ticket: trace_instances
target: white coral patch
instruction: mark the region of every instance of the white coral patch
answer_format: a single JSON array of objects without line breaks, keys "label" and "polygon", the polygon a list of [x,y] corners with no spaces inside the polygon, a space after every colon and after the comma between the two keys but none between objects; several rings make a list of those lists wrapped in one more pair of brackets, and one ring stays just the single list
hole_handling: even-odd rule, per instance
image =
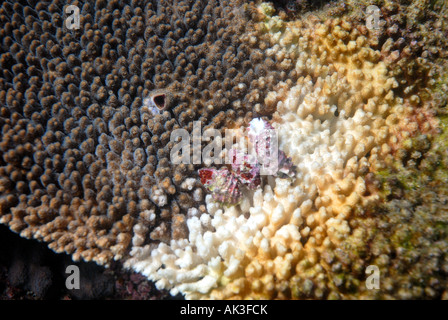
[{"label": "white coral patch", "polygon": [[[162,244],[155,248],[148,246],[133,248],[125,265],[144,274],[161,288],[170,289],[173,294],[180,292],[187,298],[227,298],[236,295],[244,296],[244,290],[254,297],[264,297],[258,292],[274,290],[274,279],[287,279],[296,271],[295,267],[303,256],[307,254],[309,263],[318,263],[315,252],[321,247],[327,247],[344,239],[351,231],[346,219],[350,211],[345,208],[355,205],[366,189],[362,179],[357,176],[358,169],[367,165],[366,155],[382,138],[378,134],[382,130],[384,114],[371,112],[375,107],[362,103],[363,99],[355,89],[358,79],[348,77],[345,69],[354,66],[322,65],[317,57],[306,52],[308,45],[299,41],[288,49],[297,51],[296,72],[301,76],[293,88],[279,86],[277,111],[272,124],[278,134],[279,148],[289,156],[297,167],[297,174],[293,180],[269,177],[268,184],[243,198],[241,206],[223,207],[213,201],[210,195],[206,196],[206,214],[199,214],[199,208],[191,208],[187,216],[188,239],[172,240],[170,245]],[[371,69],[370,78],[379,83],[386,83],[382,62],[376,65],[370,64],[363,69],[364,74]],[[264,128],[264,123],[257,119],[251,122],[251,130],[257,132]],[[268,50],[267,54],[283,55],[281,45]],[[153,196],[156,203],[166,203],[166,199],[156,192]],[[186,179],[184,188],[191,190],[193,182]],[[277,31],[275,36],[288,38]]]},{"label": "white coral patch", "polygon": [[[308,235],[310,228],[306,225],[306,221],[312,225],[314,217],[306,219],[316,194],[316,181],[325,174],[333,175],[343,169],[348,160],[366,151],[357,151],[357,144],[369,132],[369,128],[365,128],[366,120],[373,115],[357,110],[353,117],[341,115],[322,121],[312,116],[316,113],[315,102],[318,95],[312,83],[308,82],[293,88],[282,107],[285,121],[281,124],[274,124],[278,132],[281,149],[291,156],[298,172],[297,178],[291,187],[291,180],[276,178],[273,186],[267,185],[263,190],[259,189],[253,194],[253,206],[246,206],[247,216],[240,208],[230,207],[223,210],[207,196],[207,213],[199,216],[191,214],[187,222],[189,233],[189,240],[172,241],[171,246],[161,245],[148,256],[145,251],[133,251],[133,256],[126,264],[143,273],[156,282],[159,288],[171,288],[173,293],[181,292],[188,298],[196,298],[202,294],[207,294],[224,279],[238,278],[245,269],[245,257],[267,257],[275,253],[274,268],[280,277],[286,277],[290,257],[283,259],[292,247],[299,251],[301,235]],[[331,231],[348,232],[346,224],[330,218],[327,223]]]}]

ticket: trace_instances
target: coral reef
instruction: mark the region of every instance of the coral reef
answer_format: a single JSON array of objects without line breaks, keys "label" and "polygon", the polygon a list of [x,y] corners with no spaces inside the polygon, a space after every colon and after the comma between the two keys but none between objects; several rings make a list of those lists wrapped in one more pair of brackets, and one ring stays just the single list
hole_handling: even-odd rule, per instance
[{"label": "coral reef", "polygon": [[[93,264],[83,267],[85,290],[67,296],[79,300],[113,295],[108,281],[115,282],[115,294],[125,299],[162,298],[166,292],[188,298],[339,299],[368,298],[448,298],[447,215],[446,211],[448,64],[448,13],[445,1],[398,0],[298,1],[144,1],[98,0],[94,3],[72,2],[80,8],[80,29],[67,29],[62,1],[24,1],[4,1],[0,8],[0,129],[0,221],[22,237],[44,241],[53,251],[111,267],[103,278]],[[193,144],[206,145],[194,140],[198,122],[206,129],[249,128],[249,134],[258,135],[269,123],[278,135],[280,173],[260,180],[248,158],[215,170],[193,156],[193,164],[172,164],[169,157],[174,145],[170,133],[183,128],[193,136]],[[50,295],[58,274],[38,253],[24,260],[22,254],[7,254],[12,264],[0,269],[11,297],[17,288],[32,291],[37,299]],[[377,265],[382,274],[381,289],[368,290],[364,282],[368,265]],[[367,28],[366,8],[373,4],[381,10],[377,28]],[[161,293],[155,295],[153,285],[135,273],[119,273],[113,259],[153,281]],[[257,153],[266,147],[255,143]]]},{"label": "coral reef", "polygon": [[185,216],[189,208],[205,204],[200,183],[183,189],[183,182],[190,177],[197,177],[195,165],[173,165],[170,161],[170,132],[180,127],[193,131],[193,121],[199,121],[207,128],[223,129],[247,122],[255,115],[273,111],[261,107],[265,93],[271,90],[274,84],[288,76],[275,58],[266,64],[267,39],[257,35],[254,26],[258,14],[253,5],[238,1],[142,1],[98,0],[93,3],[76,1],[70,3],[80,8],[80,29],[66,29],[63,1],[3,1],[0,10],[0,62],[2,69],[0,80],[0,120],[1,130],[0,155],[0,221],[22,236],[47,242],[54,251],[70,253],[76,262],[81,259],[107,265],[124,257],[134,235],[134,224],[139,223],[139,237],[149,244],[186,236]]},{"label": "coral reef", "polygon": [[[423,153],[428,151],[428,142],[437,132],[438,122],[434,112],[433,78],[437,71],[437,59],[446,57],[442,50],[432,48],[431,57],[422,49],[444,40],[438,32],[429,40],[408,43],[421,48],[410,52],[404,39],[402,47],[395,47],[394,38],[405,35],[400,32],[381,38],[377,30],[368,30],[358,19],[363,10],[352,3],[334,13],[335,7],[292,20],[276,16],[274,7],[264,2],[258,8],[265,16],[260,25],[261,30],[271,35],[273,47],[265,51],[268,57],[291,57],[283,62],[285,69],[294,69],[299,79],[292,84],[280,82],[265,98],[265,105],[275,105],[273,126],[278,130],[280,148],[292,157],[292,163],[297,166],[297,176],[294,182],[277,178],[253,194],[245,197],[238,206],[220,208],[207,196],[207,213],[192,209],[188,221],[189,239],[173,240],[169,245],[161,244],[156,248],[134,247],[127,265],[154,280],[159,288],[169,288],[172,294],[182,293],[188,298],[324,298],[328,299],[365,297],[384,298],[441,297],[446,287],[443,270],[445,231],[436,231],[429,227],[434,221],[446,221],[445,213],[430,215],[436,209],[424,208],[438,197],[433,195],[422,208],[413,200],[390,201],[377,185],[376,175],[401,157],[412,166]],[[367,290],[364,284],[366,266],[376,264],[385,276],[385,290]],[[398,2],[377,3],[385,6],[383,28],[388,30],[396,25]],[[422,17],[414,15],[417,5],[415,1],[408,7],[402,6],[408,26]],[[413,137],[418,150],[403,153],[403,149]],[[405,37],[423,38],[425,30],[421,27]],[[412,286],[419,276],[425,278],[422,285]],[[437,242],[434,248],[429,247],[433,236]],[[347,15],[328,19],[328,15],[340,16],[345,10]],[[411,276],[404,270],[417,273]],[[393,193],[400,187],[392,186]],[[391,247],[389,239],[395,242]]]}]

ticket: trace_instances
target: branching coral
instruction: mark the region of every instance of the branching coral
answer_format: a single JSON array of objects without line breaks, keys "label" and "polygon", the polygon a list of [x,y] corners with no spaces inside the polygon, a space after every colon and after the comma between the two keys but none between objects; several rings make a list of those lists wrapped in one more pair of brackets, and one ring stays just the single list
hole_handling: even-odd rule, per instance
[{"label": "branching coral", "polygon": [[[410,182],[402,177],[382,180],[377,177],[393,168],[415,169],[424,159],[439,128],[435,105],[446,102],[446,75],[437,68],[446,57],[446,28],[443,21],[427,24],[439,2],[376,1],[382,12],[379,31],[366,28],[364,9],[372,3],[335,2],[316,12],[305,12],[305,0],[297,6],[237,1],[164,1],[130,2],[97,0],[95,4],[75,2],[81,9],[81,30],[65,30],[61,1],[2,3],[0,10],[1,33],[0,120],[2,131],[0,146],[0,221],[24,237],[44,240],[54,251],[70,253],[74,259],[92,260],[107,265],[112,259],[125,260],[127,266],[155,281],[158,287],[193,298],[341,298],[382,296],[377,292],[367,292],[362,283],[366,263],[377,263],[386,275],[391,251],[399,257],[402,248],[428,246],[428,241],[416,242],[420,228],[393,228],[378,232],[385,220],[374,218],[380,208],[391,213],[390,221],[407,221],[404,212],[411,212],[408,199],[387,203],[399,194],[393,183]],[[235,192],[216,196],[214,200],[227,200],[235,206],[223,207],[206,194],[195,172],[201,165],[170,163],[171,131],[182,128],[194,136],[195,121],[216,129],[245,127],[257,116],[268,116],[279,137],[281,177],[269,177],[260,189],[251,177],[244,183],[229,170],[216,171],[225,179],[219,187]],[[418,265],[434,283],[435,264],[444,261],[441,244],[436,251],[437,259],[426,269]],[[238,183],[251,186],[249,193],[239,193]],[[393,296],[393,282],[389,278],[386,298]],[[433,221],[420,211],[415,221]],[[383,234],[390,235],[396,245],[389,246]],[[407,290],[399,297],[420,296]],[[231,169],[243,177],[245,168]],[[255,133],[259,127],[254,121],[250,127]],[[408,266],[398,258],[397,265]],[[445,237],[445,230],[435,234]]]},{"label": "branching coral", "polygon": [[[395,73],[393,61],[386,58],[376,49],[375,34],[362,25],[356,24],[356,16],[322,20],[317,16],[310,15],[298,20],[286,21],[273,14],[273,8],[268,4],[262,4],[259,11],[266,16],[260,27],[271,36],[274,46],[266,51],[267,56],[282,60],[285,70],[293,69],[298,78],[293,84],[280,82],[265,98],[265,105],[275,105],[274,124],[279,136],[279,147],[292,157],[292,163],[298,167],[295,182],[277,178],[251,195],[247,195],[237,207],[221,208],[213,202],[211,197],[207,197],[207,214],[192,208],[188,220],[189,238],[154,248],[134,247],[128,265],[156,281],[158,287],[171,289],[172,294],[183,293],[188,298],[346,298],[362,295],[366,290],[362,284],[366,264],[365,259],[373,230],[372,220],[362,218],[382,196],[372,187],[367,173],[383,169],[402,143],[402,136],[409,137],[421,120],[429,124],[428,131],[438,123],[430,113],[423,114],[420,120],[414,116],[415,110],[403,94],[402,87],[411,84]],[[346,274],[348,265],[357,277]],[[380,248],[380,255],[388,254]]]},{"label": "branching coral", "polygon": [[218,129],[248,122],[260,108],[264,94],[279,80],[287,77],[279,67],[266,66],[264,50],[270,45],[264,37],[256,37],[254,26],[257,13],[252,4],[245,4],[241,1],[104,1],[86,2],[76,1],[69,3],[80,8],[80,28],[71,30],[65,27],[65,5],[59,0],[49,1],[3,1],[0,8],[0,66],[0,120],[1,130],[0,155],[0,221],[22,236],[42,240],[57,252],[68,252],[75,259],[93,260],[106,266],[113,259],[121,259],[125,255],[133,237],[135,223],[141,225],[138,236],[149,244],[186,236],[186,212],[193,206],[205,209],[203,191],[199,182],[184,189],[183,182],[197,173],[194,165],[173,165],[170,160],[170,133],[180,127],[193,131],[193,121],[201,121],[205,126]]}]

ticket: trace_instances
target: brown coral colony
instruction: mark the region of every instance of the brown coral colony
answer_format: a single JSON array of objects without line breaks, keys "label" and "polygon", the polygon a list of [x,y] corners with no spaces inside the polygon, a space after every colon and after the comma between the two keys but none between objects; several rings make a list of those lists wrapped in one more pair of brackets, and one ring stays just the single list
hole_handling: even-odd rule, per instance
[{"label": "brown coral colony", "polygon": [[[185,218],[191,206],[202,208],[204,191],[199,183],[188,189],[181,186],[186,178],[195,176],[196,168],[192,165],[173,165],[170,161],[171,131],[181,127],[191,132],[195,121],[201,121],[204,127],[222,128],[246,123],[260,112],[265,94],[279,81],[287,78],[279,60],[266,64],[264,54],[259,48],[266,48],[270,45],[267,39],[253,34],[257,14],[252,5],[237,1],[142,1],[98,0],[93,3],[71,2],[80,8],[80,30],[68,30],[65,25],[64,1],[4,1],[0,8],[0,106],[0,221],[22,236],[46,241],[55,252],[68,252],[75,259],[93,260],[104,265],[125,255],[135,231],[133,225],[139,224],[139,236],[147,242],[169,241],[173,237],[178,238],[187,237]],[[150,97],[161,113],[154,116],[143,104],[144,99]]]}]

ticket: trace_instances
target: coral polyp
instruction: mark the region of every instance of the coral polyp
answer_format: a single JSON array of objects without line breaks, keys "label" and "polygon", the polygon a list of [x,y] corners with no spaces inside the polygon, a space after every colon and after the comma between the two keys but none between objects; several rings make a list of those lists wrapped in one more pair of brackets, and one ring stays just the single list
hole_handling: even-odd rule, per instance
[{"label": "coral polyp", "polygon": [[[336,3],[298,18],[288,7],[263,3],[258,8],[261,18],[259,30],[270,36],[273,46],[265,51],[269,60],[281,61],[282,68],[298,78],[278,82],[274,90],[267,93],[259,110],[273,110],[272,122],[252,119],[248,129],[256,155],[269,154],[266,149],[278,140],[278,170],[251,192],[243,192],[238,206],[221,206],[212,195],[206,197],[207,212],[194,215],[189,221],[189,229],[193,236],[188,241],[172,243],[170,247],[162,246],[152,251],[152,258],[146,258],[148,248],[138,248],[128,264],[155,281],[159,288],[170,289],[172,294],[182,293],[188,298],[230,298],[335,299],[424,296],[423,292],[435,293],[428,289],[394,291],[394,284],[403,284],[407,276],[397,277],[393,265],[398,262],[406,270],[413,268],[403,260],[403,254],[418,241],[407,238],[406,234],[416,234],[414,228],[390,227],[386,210],[391,210],[394,221],[400,220],[396,213],[403,204],[389,203],[390,197],[397,197],[398,182],[382,191],[376,176],[395,165],[397,155],[416,167],[423,151],[402,151],[402,142],[419,134],[417,128],[425,128],[426,141],[438,122],[428,109],[434,108],[431,91],[424,80],[437,69],[439,61],[429,59],[429,50],[424,60],[410,61],[412,49],[403,42],[394,44],[395,39],[405,35],[395,31],[393,24],[401,24],[398,3],[386,1],[382,12],[387,15],[385,30],[391,34],[392,40],[381,39],[377,30],[369,30],[362,21],[363,13],[355,3]],[[391,291],[368,290],[364,284],[366,268],[372,264],[379,268]],[[436,278],[436,267],[425,268],[423,262],[415,268]],[[416,11],[414,4],[404,9],[410,24]],[[392,233],[398,239],[388,244],[381,232]],[[446,48],[446,42],[438,32],[432,39]],[[420,241],[418,254],[431,255]],[[276,136],[261,136],[266,129],[275,131]],[[448,286],[445,280],[439,288],[439,295]],[[245,169],[244,161],[242,166],[232,166],[232,170]],[[410,37],[421,37],[423,28]],[[419,79],[409,77],[409,73],[420,74]],[[187,282],[176,279],[189,275]],[[441,56],[441,52],[433,47],[434,54]],[[415,49],[414,58],[423,51]],[[443,231],[445,244],[448,235]],[[168,257],[171,263],[162,264]]]}]

